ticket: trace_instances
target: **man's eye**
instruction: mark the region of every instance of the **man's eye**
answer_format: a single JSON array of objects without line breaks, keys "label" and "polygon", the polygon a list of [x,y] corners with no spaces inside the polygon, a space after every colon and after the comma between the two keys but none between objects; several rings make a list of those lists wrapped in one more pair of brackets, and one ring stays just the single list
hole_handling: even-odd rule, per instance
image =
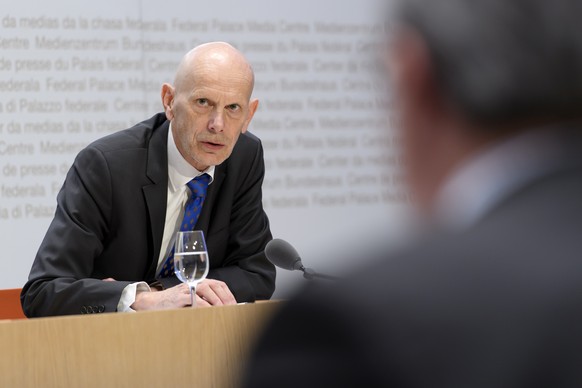
[{"label": "man's eye", "polygon": [[228,109],[232,111],[236,111],[240,109],[240,106],[237,104],[231,104],[227,106],[227,110]]},{"label": "man's eye", "polygon": [[208,100],[204,98],[201,98],[196,100],[197,105],[202,106],[207,106],[208,104]]}]

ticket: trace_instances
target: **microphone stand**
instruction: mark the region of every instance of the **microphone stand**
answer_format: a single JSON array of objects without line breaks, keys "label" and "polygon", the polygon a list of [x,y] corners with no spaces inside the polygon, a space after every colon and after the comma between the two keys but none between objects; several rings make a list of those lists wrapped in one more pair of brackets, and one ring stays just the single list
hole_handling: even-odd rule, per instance
[{"label": "microphone stand", "polygon": [[328,280],[339,280],[339,278],[337,277],[321,274],[317,273],[312,269],[301,266],[300,269],[303,273],[304,278],[310,280],[317,278]]}]

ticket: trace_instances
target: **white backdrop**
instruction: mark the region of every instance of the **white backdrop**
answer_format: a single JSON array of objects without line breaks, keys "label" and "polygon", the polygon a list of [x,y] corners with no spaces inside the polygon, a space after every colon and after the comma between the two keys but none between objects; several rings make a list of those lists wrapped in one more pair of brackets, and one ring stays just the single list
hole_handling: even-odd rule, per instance
[{"label": "white backdrop", "polygon": [[[354,252],[353,261],[363,260],[357,254],[371,235],[397,240],[405,217],[408,197],[403,186],[394,120],[387,110],[387,92],[377,69],[382,46],[381,25],[386,12],[383,0],[273,2],[266,0],[196,2],[179,0],[82,2],[71,0],[49,2],[18,1],[2,7],[0,17],[0,231],[2,246],[0,257],[0,288],[20,287],[25,283],[34,256],[54,212],[56,195],[77,152],[93,139],[130,126],[161,110],[159,91],[162,82],[170,82],[181,55],[202,41],[225,40],[242,50],[252,63],[256,73],[255,97],[260,99],[260,107],[249,129],[263,140],[267,170],[264,185],[264,206],[269,216],[274,237],[286,239],[299,249],[305,264],[323,272],[334,273],[348,262],[338,259],[338,252]],[[300,273],[279,273],[276,296],[283,297],[301,281]]]}]

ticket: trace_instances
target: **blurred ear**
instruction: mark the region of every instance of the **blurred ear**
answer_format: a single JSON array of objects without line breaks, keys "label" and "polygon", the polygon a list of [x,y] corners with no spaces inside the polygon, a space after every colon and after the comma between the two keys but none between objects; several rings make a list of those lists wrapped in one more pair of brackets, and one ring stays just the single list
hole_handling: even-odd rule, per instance
[{"label": "blurred ear", "polygon": [[161,91],[161,98],[165,113],[168,120],[173,120],[174,116],[172,109],[173,102],[174,98],[174,89],[169,83],[163,83]]},{"label": "blurred ear", "polygon": [[390,43],[388,66],[395,95],[395,105],[399,115],[403,154],[405,158],[405,166],[408,185],[415,199],[415,203],[422,212],[430,212],[433,200],[444,170],[443,163],[446,159],[443,154],[451,153],[447,138],[448,120],[438,91],[436,79],[429,50],[420,34],[408,27],[394,32],[394,36]]},{"label": "blurred ear", "polygon": [[259,99],[255,99],[250,101],[249,106],[249,111],[245,123],[241,132],[244,133],[246,132],[251,121],[257,109],[259,104]]},{"label": "blurred ear", "polygon": [[429,50],[421,36],[415,31],[411,29],[400,29],[396,34],[391,44],[388,62],[389,69],[393,79],[397,94],[408,103],[417,108],[429,108],[439,101],[437,84],[433,66]]}]

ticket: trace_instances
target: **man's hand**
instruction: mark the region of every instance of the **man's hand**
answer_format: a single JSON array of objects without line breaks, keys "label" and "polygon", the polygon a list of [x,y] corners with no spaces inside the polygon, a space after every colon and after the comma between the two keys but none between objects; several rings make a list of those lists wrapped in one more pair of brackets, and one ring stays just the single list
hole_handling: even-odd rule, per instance
[{"label": "man's hand", "polygon": [[[151,292],[137,292],[135,302],[131,306],[132,309],[137,311],[146,310],[155,310],[179,308],[191,305],[191,300],[189,288],[186,284],[181,284],[162,291],[152,288]],[[237,303],[232,293],[224,282],[212,279],[205,279],[198,284],[196,288],[197,299],[196,304],[197,307],[204,307],[222,305],[232,305]],[[110,279],[104,279],[106,282]]]},{"label": "man's hand", "polygon": [[233,305],[237,303],[234,296],[228,287],[224,282],[212,279],[205,279],[196,286],[196,293],[198,297],[197,301],[197,305],[202,306],[206,306],[210,305],[214,306],[223,305]]},{"label": "man's hand", "polygon": [[174,287],[161,291],[157,291],[154,287],[151,292],[137,292],[135,301],[130,307],[134,310],[138,311],[145,310],[156,310],[178,308],[191,305],[191,300],[189,288],[186,284],[181,284]]}]

